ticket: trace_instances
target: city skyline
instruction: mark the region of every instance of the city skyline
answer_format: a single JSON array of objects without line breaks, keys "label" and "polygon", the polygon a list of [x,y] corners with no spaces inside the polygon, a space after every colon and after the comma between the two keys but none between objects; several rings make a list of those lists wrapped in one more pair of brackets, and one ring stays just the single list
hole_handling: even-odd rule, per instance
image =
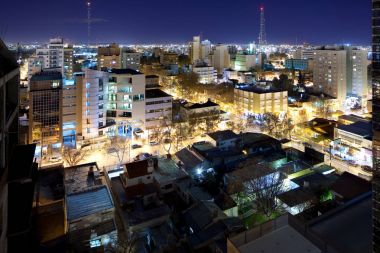
[{"label": "city skyline", "polygon": [[[152,0],[129,2],[115,0],[106,2],[93,1],[91,11],[92,22],[90,43],[116,42],[134,44],[163,43],[185,43],[194,34],[202,34],[204,38],[214,42],[239,43],[258,42],[260,5],[265,4],[267,39],[269,44],[281,43],[294,44],[308,43],[313,44],[353,44],[370,45],[370,4],[364,4],[359,0],[344,1],[340,0],[332,2],[325,0],[319,1],[318,5],[300,0],[289,1],[285,6],[280,0],[264,1],[255,1],[239,0],[233,9],[227,4],[195,0],[191,3],[179,4],[172,0],[167,0],[159,3]],[[86,2],[70,0],[62,7],[59,3],[42,0],[37,4],[22,0],[22,8],[9,2],[4,3],[0,13],[0,35],[8,43],[20,42],[25,43],[46,41],[51,37],[60,36],[72,43],[87,42],[87,15]],[[347,19],[346,16],[355,17],[368,17],[359,19],[353,18]],[[44,15],[33,15],[45,10]]]}]

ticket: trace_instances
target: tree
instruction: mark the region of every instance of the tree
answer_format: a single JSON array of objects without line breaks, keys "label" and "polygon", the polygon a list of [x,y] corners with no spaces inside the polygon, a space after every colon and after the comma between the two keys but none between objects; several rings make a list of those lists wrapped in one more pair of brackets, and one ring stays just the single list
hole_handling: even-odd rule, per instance
[{"label": "tree", "polygon": [[269,133],[267,134],[273,136],[276,138],[290,138],[291,140],[291,135],[294,128],[293,119],[289,118],[287,113],[283,114],[283,115],[271,113],[264,113],[261,117],[262,124],[261,125],[261,131]]},{"label": "tree", "polygon": [[281,172],[273,170],[266,162],[261,162],[256,159],[249,159],[242,164],[243,169],[245,168],[249,168],[249,173],[242,173],[247,175],[243,179],[245,187],[245,191],[247,195],[253,196],[256,207],[258,211],[264,214],[269,217],[274,213],[279,210],[280,206],[276,200],[276,197],[282,192],[283,186],[284,177]]},{"label": "tree", "polygon": [[88,153],[86,150],[82,149],[76,149],[64,148],[63,153],[63,159],[70,167],[78,165],[87,155]]},{"label": "tree", "polygon": [[[107,151],[108,154],[117,158],[118,160],[119,165],[121,165],[124,161],[126,153],[129,152],[129,156],[130,154],[130,148],[131,150],[130,143],[130,139],[126,137],[118,136],[109,136],[110,143],[108,144]],[[130,161],[130,156],[129,159]]]},{"label": "tree", "polygon": [[116,239],[113,239],[112,242],[114,243],[110,244],[110,247],[106,252],[109,250],[109,252],[122,253],[135,253],[137,250],[137,243],[139,238],[134,234],[130,233],[130,234],[126,236],[118,235],[120,236]]},{"label": "tree", "polygon": [[313,106],[315,109],[316,115],[317,115],[322,118],[328,119],[332,117],[333,109],[333,101],[325,96],[324,94],[320,94],[322,95],[313,99]]}]

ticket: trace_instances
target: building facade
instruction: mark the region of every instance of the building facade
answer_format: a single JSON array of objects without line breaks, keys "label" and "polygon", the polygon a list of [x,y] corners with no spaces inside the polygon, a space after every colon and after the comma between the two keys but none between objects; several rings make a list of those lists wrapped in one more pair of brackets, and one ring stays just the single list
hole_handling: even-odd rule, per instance
[{"label": "building facade", "polygon": [[347,55],[345,50],[341,50],[333,48],[329,49],[317,50],[315,51],[314,66],[314,71],[313,75],[314,81],[314,91],[319,92],[326,94],[339,100],[342,105],[345,100],[347,93]]},{"label": "building facade", "polygon": [[217,71],[214,67],[205,65],[198,65],[193,67],[192,71],[197,74],[199,78],[199,82],[203,84],[208,84],[215,83],[217,80]]},{"label": "building facade", "polygon": [[140,66],[141,57],[141,53],[136,52],[132,51],[123,50],[122,55],[122,68],[126,69],[130,69],[139,70]]},{"label": "building facade", "polygon": [[98,70],[109,69],[115,68],[120,69],[122,66],[122,55],[121,50],[118,44],[113,43],[106,47],[98,47],[97,66]]},{"label": "building facade", "polygon": [[373,187],[372,185],[373,192],[372,196],[373,200],[372,208],[373,222],[373,252],[380,252],[380,0],[372,0],[372,48],[373,52],[372,59],[372,90],[373,98],[372,102],[373,128],[373,167],[374,171],[373,176]]},{"label": "building facade", "polygon": [[145,75],[140,72],[130,69],[111,69],[109,73],[108,92],[107,119],[115,123],[116,125],[115,134],[120,135],[128,135],[132,133],[132,129],[143,129],[145,125]]},{"label": "building facade", "polygon": [[145,118],[145,126],[146,130],[149,130],[161,127],[164,127],[171,124],[172,118],[172,96],[166,93],[159,89],[150,89],[146,91],[146,106],[145,111],[146,109]]},{"label": "building facade", "polygon": [[32,75],[41,71],[44,69],[55,68],[60,71],[65,79],[72,79],[73,75],[73,49],[71,45],[65,45],[62,38],[54,38],[50,40],[47,46],[48,47],[36,49],[36,53],[28,59],[28,81],[32,76]]},{"label": "building facade", "polygon": [[241,86],[234,89],[234,99],[235,105],[239,108],[244,112],[259,114],[270,113],[275,113],[286,112],[288,107],[288,95],[287,91],[278,91],[270,89],[263,89],[251,86]]},{"label": "building facade", "polygon": [[222,45],[220,44],[216,46],[211,56],[212,60],[212,66],[216,69],[219,74],[223,73],[223,70],[230,67],[230,54],[229,54],[227,45]]},{"label": "building facade", "polygon": [[60,150],[62,142],[62,88],[63,84],[62,75],[60,72],[52,71],[53,72],[45,71],[33,75],[30,81],[30,96],[29,119],[29,143],[38,143],[37,151],[42,150],[43,154],[50,153],[55,150]]},{"label": "building facade", "polygon": [[14,146],[18,145],[18,98],[19,76],[19,68],[11,53],[8,50],[6,45],[0,40],[0,252],[4,253],[8,252],[8,191],[8,186],[7,182],[8,178],[8,167],[10,158],[10,154]]}]

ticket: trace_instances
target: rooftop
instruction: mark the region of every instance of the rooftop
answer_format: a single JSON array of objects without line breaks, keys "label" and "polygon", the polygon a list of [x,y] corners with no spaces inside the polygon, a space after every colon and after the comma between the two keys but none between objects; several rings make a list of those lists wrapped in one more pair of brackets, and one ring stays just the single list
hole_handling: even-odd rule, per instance
[{"label": "rooftop", "polygon": [[145,94],[146,98],[146,99],[150,99],[166,97],[173,97],[160,89],[148,89]]},{"label": "rooftop", "polygon": [[56,80],[60,80],[62,79],[62,75],[61,72],[55,71],[42,71],[38,73],[37,73],[32,76],[30,81],[43,81]]},{"label": "rooftop", "polygon": [[371,216],[372,208],[372,199],[370,195],[360,201],[346,205],[339,210],[334,210],[319,217],[317,221],[313,223],[310,227],[311,232],[314,237],[317,236],[321,240],[328,244],[329,248],[333,248],[338,252],[363,253],[368,253],[372,252],[372,214]]},{"label": "rooftop", "polygon": [[345,200],[350,200],[371,191],[371,183],[357,176],[351,174],[347,172],[344,172],[331,186],[332,191],[333,191]]},{"label": "rooftop", "polygon": [[214,140],[217,141],[221,141],[234,139],[239,138],[239,135],[235,134],[233,131],[229,130],[225,130],[223,131],[219,131],[211,133],[206,134]]},{"label": "rooftop", "polygon": [[96,213],[111,209],[114,207],[112,199],[108,190],[106,186],[99,186],[101,187],[94,188],[88,191],[78,193],[74,193],[66,197],[67,203],[67,217],[69,221],[71,221]]},{"label": "rooftop", "polygon": [[142,75],[143,73],[133,69],[112,69],[108,71],[110,73],[120,75]]},{"label": "rooftop", "polygon": [[147,75],[144,77],[149,78],[159,78],[159,76],[157,75]]},{"label": "rooftop", "polygon": [[204,103],[197,103],[191,104],[187,104],[185,107],[189,109],[195,109],[211,107],[219,106],[219,104],[212,102],[209,98],[208,101]]},{"label": "rooftop", "polygon": [[146,160],[142,160],[129,163],[125,164],[125,172],[128,177],[129,178],[133,178],[140,177],[151,173],[148,172],[149,160],[145,159]]},{"label": "rooftop", "polygon": [[153,171],[153,175],[155,179],[159,183],[163,183],[178,179],[185,177],[186,177],[186,173],[181,169],[180,169],[174,161],[170,159],[160,158],[158,160],[158,167]]},{"label": "rooftop", "polygon": [[280,90],[278,90],[271,87],[267,88],[263,88],[258,86],[250,85],[243,85],[245,86],[239,85],[241,86],[236,86],[235,89],[241,90],[249,92],[257,93],[258,94],[262,94],[278,92],[283,92]]},{"label": "rooftop", "polygon": [[358,135],[362,137],[371,137],[373,136],[372,127],[372,122],[370,121],[365,122],[361,121],[358,121],[354,123],[349,125],[342,125],[338,126],[338,129]]},{"label": "rooftop", "polygon": [[313,244],[294,229],[290,226],[286,225],[256,240],[254,240],[242,246],[238,247],[239,253],[264,252],[270,252],[293,253],[306,253],[304,252],[313,253],[320,253],[321,251]]},{"label": "rooftop", "polygon": [[198,154],[197,155],[194,151],[187,149],[189,148],[185,148],[175,153],[175,154],[178,159],[183,164],[186,169],[193,169],[201,164],[202,164],[205,159]]},{"label": "rooftop", "polygon": [[65,191],[67,195],[73,194],[89,190],[96,188],[100,186],[105,185],[105,181],[103,181],[104,177],[102,176],[98,167],[96,163],[89,163],[81,165],[67,168],[64,169],[64,179]]}]

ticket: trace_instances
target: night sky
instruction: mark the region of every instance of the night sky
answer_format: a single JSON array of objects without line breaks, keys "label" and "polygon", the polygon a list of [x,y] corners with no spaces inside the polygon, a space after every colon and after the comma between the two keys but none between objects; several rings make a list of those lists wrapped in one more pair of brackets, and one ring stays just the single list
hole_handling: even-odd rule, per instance
[{"label": "night sky", "polygon": [[[259,29],[259,7],[261,2],[265,3],[267,39],[269,43],[297,43],[305,42],[316,44],[348,43],[370,45],[370,0],[223,0],[92,0],[92,16],[94,20],[92,27],[92,42],[149,43],[188,42],[193,35],[202,33],[204,39],[208,39],[215,43],[221,42],[228,43],[246,43],[257,40]],[[87,30],[85,20],[87,13],[85,0],[21,0],[15,1],[5,0],[0,3],[0,36],[7,42],[46,42],[50,37],[60,36],[73,43],[87,42]]]}]

